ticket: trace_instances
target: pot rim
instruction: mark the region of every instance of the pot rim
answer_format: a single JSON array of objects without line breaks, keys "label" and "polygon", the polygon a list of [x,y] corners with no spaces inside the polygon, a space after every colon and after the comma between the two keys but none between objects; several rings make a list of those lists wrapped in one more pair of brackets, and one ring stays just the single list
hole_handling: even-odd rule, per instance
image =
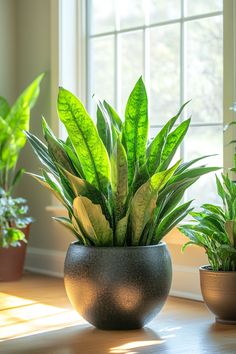
[{"label": "pot rim", "polygon": [[212,266],[208,265],[204,265],[202,266],[199,267],[200,274],[202,272],[207,273],[214,274],[212,273],[217,274],[236,274],[236,271],[214,271],[211,269],[209,268]]},{"label": "pot rim", "polygon": [[81,245],[77,243],[79,241],[74,241],[70,243],[69,247],[78,247],[83,248],[81,247],[88,249],[108,249],[122,249],[126,250],[133,249],[143,249],[150,248],[148,249],[159,247],[165,247],[167,242],[161,241],[157,244],[153,245],[149,245],[133,246],[89,246]]}]

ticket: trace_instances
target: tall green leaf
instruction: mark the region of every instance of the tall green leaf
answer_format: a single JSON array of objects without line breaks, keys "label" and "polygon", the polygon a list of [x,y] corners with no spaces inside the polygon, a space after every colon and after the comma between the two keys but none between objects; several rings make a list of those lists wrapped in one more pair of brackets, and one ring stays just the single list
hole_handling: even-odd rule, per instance
[{"label": "tall green leaf", "polygon": [[124,129],[123,134],[125,142],[127,153],[128,162],[129,170],[129,186],[132,182],[135,170],[135,166],[137,162],[141,165],[145,162],[146,158],[146,149],[148,133],[148,103],[146,91],[142,78],[140,78],[136,84],[133,90],[130,95],[126,106],[125,115]]},{"label": "tall green leaf", "polygon": [[60,87],[58,98],[58,110],[60,119],[64,124],[81,164],[82,169],[87,181],[102,191],[107,195],[107,192],[110,181],[110,163],[106,149],[99,136],[96,127],[80,101],[70,92]]},{"label": "tall green leaf", "polygon": [[124,208],[128,194],[128,165],[126,153],[124,148],[119,138],[118,138],[115,146],[112,153],[111,158],[111,172],[112,188],[114,195],[115,199],[116,211],[116,218],[120,218],[122,216]]},{"label": "tall green leaf", "polygon": [[75,198],[73,205],[73,209],[75,213],[75,216],[81,228],[85,233],[88,238],[98,246],[111,246],[113,243],[113,237],[112,230],[109,225],[109,223],[106,219],[102,212],[100,205],[95,204],[91,202],[91,200],[85,197],[79,196]]},{"label": "tall green leaf", "polygon": [[160,166],[159,164],[158,171],[160,171],[165,170],[169,165],[177,150],[188,130],[190,123],[191,119],[186,119],[188,120],[183,121],[173,132],[168,135],[164,148],[162,152]]},{"label": "tall green leaf", "polygon": [[151,175],[155,173],[161,161],[162,157],[162,153],[164,149],[166,142],[167,137],[170,131],[181,114],[184,108],[189,102],[188,100],[186,103],[184,103],[177,114],[169,120],[156,136],[152,141],[147,150],[147,164],[149,172]]}]

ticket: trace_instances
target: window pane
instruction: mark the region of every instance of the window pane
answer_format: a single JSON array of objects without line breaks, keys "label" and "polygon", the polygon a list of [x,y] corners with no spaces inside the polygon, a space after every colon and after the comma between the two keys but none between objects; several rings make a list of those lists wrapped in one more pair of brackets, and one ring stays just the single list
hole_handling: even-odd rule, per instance
[{"label": "window pane", "polygon": [[212,12],[219,11],[223,10],[223,0],[185,0],[185,16],[190,16],[203,14]]},{"label": "window pane", "polygon": [[181,1],[179,0],[167,0],[169,1],[163,0],[150,0],[149,5],[149,10],[150,16],[149,14],[150,19],[149,19],[151,24],[165,21],[178,18],[180,17],[180,5]]},{"label": "window pane", "polygon": [[89,0],[88,3],[91,25],[90,30],[92,34],[102,33],[112,31],[116,30],[115,29],[115,0]]},{"label": "window pane", "polygon": [[192,121],[199,122],[222,122],[222,118],[223,78],[223,56],[222,52],[223,42],[222,16],[218,16],[189,22],[186,25],[186,82],[186,97],[192,100],[191,104]]},{"label": "window pane", "polygon": [[[189,130],[185,140],[185,156],[186,162],[197,157],[213,154],[218,154],[217,156],[211,157],[202,161],[209,166],[219,166],[219,167],[223,165],[223,126],[213,126],[209,127],[205,126],[206,127],[191,127]],[[195,205],[199,206],[204,203],[220,203],[215,190],[215,173],[212,173],[205,176],[201,177],[197,183],[188,189],[187,194],[187,199],[196,199]]]},{"label": "window pane", "polygon": [[145,1],[141,0],[119,0],[118,3],[118,11],[120,19],[120,29],[138,27],[136,26],[144,25],[145,11]]},{"label": "window pane", "polygon": [[180,47],[180,37],[179,24],[168,25],[150,29],[150,101],[149,105],[150,109],[150,121],[152,125],[163,124],[177,112],[179,108],[180,96],[180,63],[179,59],[180,55],[179,51]]},{"label": "window pane", "polygon": [[121,53],[121,59],[120,57],[121,65],[120,69],[121,89],[121,111],[124,115],[125,110],[126,102],[127,104],[128,97],[132,90],[135,84],[138,79],[143,73],[143,31],[139,31],[120,35],[119,37]]},{"label": "window pane", "polygon": [[[90,67],[91,82],[90,93],[91,95],[95,94],[101,99],[106,99],[109,103],[114,104],[114,36],[108,36],[101,38],[95,38],[91,40],[91,49],[90,49],[92,53]],[[93,106],[93,114],[95,108]],[[90,101],[92,99],[89,97]]]}]

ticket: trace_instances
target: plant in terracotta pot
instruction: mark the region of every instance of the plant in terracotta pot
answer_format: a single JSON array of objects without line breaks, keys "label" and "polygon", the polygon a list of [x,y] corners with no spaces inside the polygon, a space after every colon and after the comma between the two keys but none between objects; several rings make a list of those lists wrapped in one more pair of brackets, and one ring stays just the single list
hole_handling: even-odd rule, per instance
[{"label": "plant in terracotta pot", "polygon": [[19,155],[26,142],[26,138],[23,130],[29,129],[30,111],[36,101],[39,94],[39,85],[43,76],[40,75],[27,87],[12,106],[11,108],[6,99],[0,96],[0,281],[18,280],[22,274],[27,240],[29,233],[29,226],[32,219],[26,216],[28,209],[25,198],[13,198],[14,189],[25,171],[21,168],[16,172],[15,170]]},{"label": "plant in terracotta pot", "polygon": [[26,133],[34,150],[45,167],[41,176],[33,175],[39,182],[53,193],[68,211],[68,218],[60,217],[54,218],[74,234],[76,241],[69,246],[65,262],[65,285],[68,296],[73,305],[83,317],[98,328],[107,329],[129,329],[142,327],[160,311],[168,295],[171,283],[171,262],[167,246],[161,240],[191,209],[191,201],[179,205],[185,190],[199,179],[201,175],[217,169],[213,167],[192,167],[200,158],[186,163],[176,162],[170,167],[171,162],[189,127],[190,118],[178,124],[176,123],[185,105],[183,105],[177,115],[170,119],[153,140],[148,140],[149,129],[147,96],[144,84],[140,77],[129,97],[125,112],[125,118],[123,122],[115,111],[106,101],[98,102],[96,126],[78,98],[63,88],[59,88],[58,103],[58,114],[68,133],[66,141],[56,138],[43,118],[43,129],[46,145],[30,133]]},{"label": "plant in terracotta pot", "polygon": [[216,181],[218,194],[224,204],[222,206],[207,204],[202,205],[202,211],[190,213],[194,219],[193,222],[179,227],[179,230],[185,234],[191,240],[183,246],[183,249],[190,245],[196,245],[204,248],[208,257],[209,265],[200,267],[200,279],[203,298],[207,306],[216,316],[216,321],[224,323],[236,323],[236,305],[235,301],[236,295],[236,184],[226,175],[222,174],[222,183],[216,176]]}]

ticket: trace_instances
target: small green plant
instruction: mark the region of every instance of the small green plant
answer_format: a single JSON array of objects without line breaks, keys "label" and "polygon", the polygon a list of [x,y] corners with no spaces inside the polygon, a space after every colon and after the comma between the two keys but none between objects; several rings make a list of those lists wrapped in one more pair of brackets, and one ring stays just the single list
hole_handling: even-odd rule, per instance
[{"label": "small green plant", "polygon": [[202,205],[202,212],[194,212],[190,213],[194,220],[191,224],[187,224],[179,227],[179,230],[191,240],[183,246],[183,250],[190,245],[196,245],[204,248],[206,252],[211,267],[213,271],[236,271],[236,184],[230,180],[230,178],[226,175],[222,174],[222,183],[216,175],[216,181],[218,194],[222,200],[223,204],[223,207],[210,204],[206,204]]},{"label": "small green plant", "polygon": [[0,97],[0,247],[18,246],[20,240],[25,240],[24,234],[20,229],[25,227],[27,223],[31,222],[30,218],[23,217],[27,210],[24,199],[19,198],[12,198],[14,188],[24,173],[24,169],[20,168],[17,172],[15,170],[19,155],[26,142],[24,131],[29,129],[30,111],[34,105],[39,94],[39,85],[42,79],[43,75],[40,75],[26,88],[13,105],[11,108],[10,106],[5,98]]},{"label": "small green plant", "polygon": [[98,102],[96,126],[80,101],[71,93],[63,88],[59,88],[58,103],[58,111],[60,119],[67,129],[68,137],[66,141],[56,138],[43,118],[43,129],[46,145],[31,133],[26,133],[29,141],[40,160],[47,169],[43,170],[42,176],[33,175],[40,183],[51,191],[65,207],[68,211],[68,218],[57,217],[56,220],[72,231],[80,243],[84,245],[103,246],[132,246],[156,244],[181,220],[186,216],[191,209],[191,201],[179,205],[185,191],[188,187],[198,180],[201,175],[216,170],[216,167],[190,167],[203,157],[185,163],[177,162],[169,168],[171,162],[189,127],[190,119],[185,120],[176,126],[177,121],[186,104],[182,106],[176,116],[169,120],[152,141],[148,140],[149,127],[148,118],[148,104],[146,90],[141,77],[131,93],[126,106],[124,123],[116,112],[106,101]]}]

